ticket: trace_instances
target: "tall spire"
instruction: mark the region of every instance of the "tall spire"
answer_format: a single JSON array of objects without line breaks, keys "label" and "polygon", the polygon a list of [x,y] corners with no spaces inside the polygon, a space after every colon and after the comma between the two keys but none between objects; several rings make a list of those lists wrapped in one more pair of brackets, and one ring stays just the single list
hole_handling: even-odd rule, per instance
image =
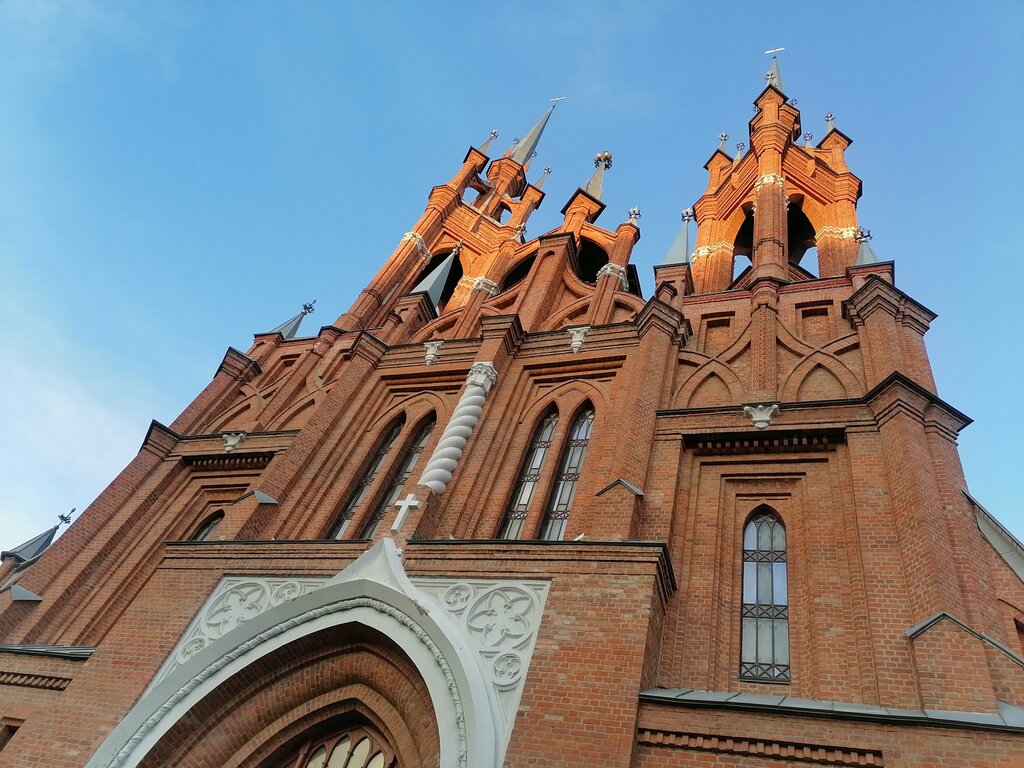
[{"label": "tall spire", "polygon": [[314,306],[316,302],[315,299],[311,302],[305,303],[299,313],[283,323],[269,332],[269,334],[279,334],[286,340],[294,339],[305,316],[314,312]]},{"label": "tall spire", "polygon": [[608,150],[597,154],[594,159],[595,170],[591,178],[584,188],[584,192],[597,200],[601,200],[603,189],[603,181],[604,171],[612,167],[612,154]]},{"label": "tall spire", "polygon": [[779,91],[784,93],[777,57],[773,55],[770,67],[765,77],[768,85],[773,87]]},{"label": "tall spire", "polygon": [[682,212],[681,217],[683,224],[665,257],[660,265],[684,265],[690,263],[689,231],[689,225],[695,218],[692,208],[687,208]]},{"label": "tall spire", "polygon": [[20,564],[31,560],[37,557],[50,546],[60,525],[51,528],[36,536],[11,550],[0,552],[0,559],[5,558],[9,556],[15,558]]},{"label": "tall spire", "polygon": [[488,139],[483,143],[479,149],[479,151],[485,154],[488,150],[493,140],[499,136],[499,132],[496,130],[491,130],[489,133]]},{"label": "tall spire", "polygon": [[439,306],[441,299],[455,260],[459,255],[461,248],[461,240],[448,255],[416,285],[411,293],[426,293],[435,308]]},{"label": "tall spire", "polygon": [[533,157],[547,123],[558,102],[566,97],[559,97],[552,100],[553,103],[523,139],[513,144],[509,151],[510,158],[524,167]]}]

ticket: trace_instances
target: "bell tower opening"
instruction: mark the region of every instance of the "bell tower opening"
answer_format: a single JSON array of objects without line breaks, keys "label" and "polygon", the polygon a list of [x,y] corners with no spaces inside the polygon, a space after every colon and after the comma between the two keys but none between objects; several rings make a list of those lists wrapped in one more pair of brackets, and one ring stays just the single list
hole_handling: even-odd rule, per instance
[{"label": "bell tower opening", "polygon": [[733,272],[732,277],[734,281],[746,272],[752,265],[754,226],[754,213],[753,206],[749,204],[744,204],[745,217],[735,237],[733,245]]},{"label": "bell tower opening", "polygon": [[599,270],[609,262],[608,255],[604,249],[596,243],[588,239],[582,238],[578,259],[578,277],[584,282],[592,284],[596,282]]},{"label": "bell tower opening", "polygon": [[803,196],[792,196],[787,212],[787,227],[788,235],[787,250],[790,263],[800,266],[803,270],[816,277],[819,273],[814,227],[802,209]]}]

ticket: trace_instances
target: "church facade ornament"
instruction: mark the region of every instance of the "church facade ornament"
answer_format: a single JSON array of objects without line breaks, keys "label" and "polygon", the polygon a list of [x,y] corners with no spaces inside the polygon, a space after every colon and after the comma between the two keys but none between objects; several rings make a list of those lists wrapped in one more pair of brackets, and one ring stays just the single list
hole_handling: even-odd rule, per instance
[{"label": "church facade ornament", "polygon": [[626,268],[620,265],[609,263],[602,266],[597,273],[597,278],[599,279],[604,276],[610,276],[618,279],[622,290],[628,290],[628,281]]}]

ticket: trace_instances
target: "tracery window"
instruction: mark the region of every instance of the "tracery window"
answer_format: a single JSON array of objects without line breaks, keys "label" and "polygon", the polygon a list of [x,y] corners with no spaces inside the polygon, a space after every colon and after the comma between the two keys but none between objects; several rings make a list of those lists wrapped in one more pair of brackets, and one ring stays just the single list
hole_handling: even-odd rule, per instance
[{"label": "tracery window", "polygon": [[372,538],[380,522],[386,515],[388,511],[400,497],[404,486],[412,473],[436,423],[436,417],[432,416],[421,426],[394,469],[385,491],[380,498],[361,534],[361,538]]},{"label": "tracery window", "polygon": [[577,416],[570,429],[568,440],[564,449],[552,493],[547,508],[539,536],[542,540],[561,540],[564,536],[571,507],[580,475],[595,416],[593,408],[588,406]]},{"label": "tracery window", "polygon": [[532,498],[541,477],[541,473],[558,420],[557,411],[552,410],[541,422],[533,434],[529,448],[521,466],[518,478],[508,504],[503,522],[497,536],[500,539],[517,539],[521,536]]},{"label": "tracery window", "polygon": [[397,768],[397,760],[393,751],[382,739],[365,728],[356,728],[325,738],[321,736],[306,742],[299,749],[294,757],[281,764],[279,768]]},{"label": "tracery window", "polygon": [[790,682],[790,675],[786,533],[780,519],[767,506],[757,510],[744,529],[743,550],[741,652],[740,679],[761,681]]},{"label": "tracery window", "polygon": [[352,520],[359,508],[400,432],[405,420],[404,415],[393,423],[381,439],[369,463],[364,470],[355,488],[346,502],[336,522],[327,536],[328,539],[342,539]]}]

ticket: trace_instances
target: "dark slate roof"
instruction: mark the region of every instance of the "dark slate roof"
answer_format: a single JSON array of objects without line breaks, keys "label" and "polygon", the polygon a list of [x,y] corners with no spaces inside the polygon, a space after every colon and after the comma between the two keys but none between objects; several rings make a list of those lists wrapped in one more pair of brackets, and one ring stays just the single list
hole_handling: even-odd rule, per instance
[{"label": "dark slate roof", "polygon": [[59,526],[55,526],[15,548],[9,551],[0,552],[0,559],[10,556],[15,557],[20,562],[26,562],[35,558],[42,554],[51,544],[55,536]]},{"label": "dark slate roof", "polygon": [[66,646],[19,644],[0,644],[0,653],[11,653],[33,655],[53,656],[75,660],[86,660],[97,650],[94,646]]}]

